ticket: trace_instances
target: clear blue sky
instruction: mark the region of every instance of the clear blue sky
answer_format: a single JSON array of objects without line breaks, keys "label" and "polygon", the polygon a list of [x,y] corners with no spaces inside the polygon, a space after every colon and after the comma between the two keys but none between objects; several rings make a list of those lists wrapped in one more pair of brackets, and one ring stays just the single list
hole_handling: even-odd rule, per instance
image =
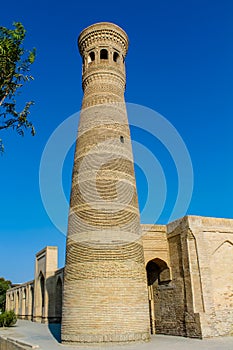
[{"label": "clear blue sky", "polygon": [[[0,159],[1,200],[0,223],[1,252],[0,257],[0,275],[15,282],[21,282],[33,279],[34,257],[37,251],[48,245],[57,245],[59,249],[59,266],[64,265],[65,236],[56,229],[50,220],[42,204],[39,188],[39,168],[41,156],[46,143],[52,133],[61,122],[80,109],[82,97],[81,80],[81,60],[77,48],[77,37],[82,29],[91,24],[101,21],[113,22],[124,28],[130,38],[130,46],[127,58],[127,82],[126,101],[149,107],[166,117],[178,131],[187,146],[192,160],[194,173],[194,188],[191,202],[186,214],[233,218],[233,164],[232,160],[233,142],[233,0],[194,0],[189,1],[157,0],[140,2],[114,1],[44,1],[13,1],[1,3],[0,24],[9,28],[13,21],[22,21],[27,31],[27,38],[25,44],[27,48],[37,47],[37,59],[31,70],[36,80],[23,89],[19,102],[32,99],[37,103],[32,109],[32,117],[37,133],[33,139],[29,134],[22,138],[11,132],[2,132],[0,136],[5,143],[5,153]],[[166,224],[177,192],[177,181],[174,166],[166,151],[159,143],[142,133],[145,145],[155,153],[162,166],[168,185],[168,193],[165,207],[158,222]],[[68,199],[72,167],[72,149],[64,163],[63,176],[65,193]],[[143,175],[136,168],[140,208],[144,205],[147,188]],[[132,137],[137,139],[140,133],[132,128]],[[67,213],[64,213],[64,223],[67,219]]]}]

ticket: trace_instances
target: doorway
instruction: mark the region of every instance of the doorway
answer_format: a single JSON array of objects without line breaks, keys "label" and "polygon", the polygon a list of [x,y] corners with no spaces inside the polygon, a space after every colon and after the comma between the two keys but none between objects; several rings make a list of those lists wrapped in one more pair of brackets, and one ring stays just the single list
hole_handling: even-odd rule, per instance
[{"label": "doorway", "polygon": [[166,262],[158,258],[149,261],[146,266],[147,275],[148,291],[149,310],[150,316],[150,324],[151,334],[156,334],[156,324],[161,317],[162,316],[160,310],[162,305],[160,305],[160,285],[167,284],[170,282],[170,271],[168,267]]}]

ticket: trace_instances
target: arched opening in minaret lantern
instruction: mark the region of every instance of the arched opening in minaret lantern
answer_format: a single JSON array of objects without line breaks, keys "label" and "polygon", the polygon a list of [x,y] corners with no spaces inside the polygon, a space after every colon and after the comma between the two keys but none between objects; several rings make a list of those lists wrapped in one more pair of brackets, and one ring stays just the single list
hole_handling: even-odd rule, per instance
[{"label": "arched opening in minaret lantern", "polygon": [[113,61],[117,63],[120,63],[120,56],[118,52],[114,52],[113,55]]},{"label": "arched opening in minaret lantern", "polygon": [[100,52],[100,59],[104,60],[108,60],[108,50],[106,49],[101,49]]},{"label": "arched opening in minaret lantern", "polygon": [[92,51],[88,54],[88,64],[94,61],[95,61],[95,53],[96,52]]}]

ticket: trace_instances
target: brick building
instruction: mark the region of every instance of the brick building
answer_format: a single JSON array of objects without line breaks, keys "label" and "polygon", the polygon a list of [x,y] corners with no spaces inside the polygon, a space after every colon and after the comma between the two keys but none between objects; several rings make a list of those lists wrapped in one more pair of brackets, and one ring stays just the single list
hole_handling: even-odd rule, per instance
[{"label": "brick building", "polygon": [[188,216],[167,225],[140,225],[139,213],[130,136],[124,99],[125,81],[125,58],[128,48],[128,39],[126,33],[113,23],[98,23],[87,28],[80,34],[78,43],[83,62],[83,87],[84,93],[74,163],[66,252],[66,264],[64,269],[57,269],[57,247],[47,247],[36,255],[34,280],[13,288],[7,292],[7,309],[13,309],[20,318],[41,322],[62,322],[62,343],[73,343],[125,342],[149,339],[151,333],[158,333],[201,338],[232,334],[233,314],[233,220]]}]

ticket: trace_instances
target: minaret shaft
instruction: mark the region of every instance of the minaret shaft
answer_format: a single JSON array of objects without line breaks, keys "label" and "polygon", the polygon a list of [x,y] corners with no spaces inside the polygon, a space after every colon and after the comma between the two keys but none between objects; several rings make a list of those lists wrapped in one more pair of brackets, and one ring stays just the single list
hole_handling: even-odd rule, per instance
[{"label": "minaret shaft", "polygon": [[62,343],[75,343],[124,342],[149,339],[149,321],[146,276],[141,238],[140,222],[129,127],[124,99],[125,81],[125,68],[124,61],[128,47],[128,37],[122,29],[112,23],[99,23],[84,29],[79,38],[79,49],[83,59],[83,86],[84,94],[74,161],[68,230],[64,284],[62,331]]}]

